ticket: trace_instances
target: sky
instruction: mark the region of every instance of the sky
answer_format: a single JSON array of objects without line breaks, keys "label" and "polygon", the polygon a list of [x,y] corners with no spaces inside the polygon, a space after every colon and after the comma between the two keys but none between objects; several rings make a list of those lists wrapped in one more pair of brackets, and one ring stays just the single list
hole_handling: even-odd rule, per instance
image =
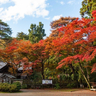
[{"label": "sky", "polygon": [[12,37],[16,37],[18,32],[23,32],[27,34],[29,33],[28,30],[29,28],[30,30],[30,26],[31,24],[35,24],[38,25],[40,21],[41,22],[44,24],[45,34],[46,32],[46,37],[48,37],[49,36],[51,32],[51,28],[50,23],[55,20],[57,20],[61,17],[77,17],[81,18],[80,13],[80,11],[79,13],[81,6],[82,8],[81,4],[83,0],[0,0],[0,19],[4,22],[8,24],[12,31]]}]

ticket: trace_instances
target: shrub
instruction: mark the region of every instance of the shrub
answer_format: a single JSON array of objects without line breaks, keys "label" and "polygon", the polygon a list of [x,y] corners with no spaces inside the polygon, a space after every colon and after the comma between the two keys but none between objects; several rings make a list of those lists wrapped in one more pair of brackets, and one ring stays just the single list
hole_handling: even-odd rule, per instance
[{"label": "shrub", "polygon": [[17,86],[15,84],[11,84],[9,90],[9,92],[17,92]]},{"label": "shrub", "polygon": [[21,88],[19,83],[12,84],[4,83],[0,83],[0,91],[3,92],[18,92],[20,89]]},{"label": "shrub", "polygon": [[13,84],[17,86],[16,90],[17,89],[18,92],[21,88],[21,83],[19,82],[14,82]]},{"label": "shrub", "polygon": [[0,86],[0,90],[5,92],[9,90],[9,84],[7,83],[1,83]]}]

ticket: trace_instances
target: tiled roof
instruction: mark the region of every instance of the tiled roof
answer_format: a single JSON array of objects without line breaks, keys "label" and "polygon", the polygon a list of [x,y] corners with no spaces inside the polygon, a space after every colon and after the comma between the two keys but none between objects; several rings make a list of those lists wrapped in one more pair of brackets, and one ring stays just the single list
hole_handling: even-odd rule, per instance
[{"label": "tiled roof", "polygon": [[8,64],[4,62],[0,62],[0,69],[7,65]]},{"label": "tiled roof", "polygon": [[6,76],[10,78],[17,78],[15,76],[8,74],[2,74],[0,77],[2,77]]},{"label": "tiled roof", "polygon": [[[0,62],[0,69],[4,68],[3,67],[7,65],[7,63],[5,62]],[[23,70],[23,65],[21,63],[21,67],[18,68],[18,71]],[[29,67],[29,69],[32,69],[32,67]],[[26,70],[28,69],[27,67]],[[30,61],[30,63],[31,63],[31,62]]]}]

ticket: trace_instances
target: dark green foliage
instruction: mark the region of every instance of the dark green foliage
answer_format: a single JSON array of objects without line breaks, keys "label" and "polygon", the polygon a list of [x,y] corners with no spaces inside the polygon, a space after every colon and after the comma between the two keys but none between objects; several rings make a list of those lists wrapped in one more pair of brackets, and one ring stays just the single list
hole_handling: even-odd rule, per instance
[{"label": "dark green foliage", "polygon": [[18,32],[17,35],[16,39],[17,38],[19,40],[28,40],[29,38],[30,37],[26,34],[22,32]]},{"label": "dark green foliage", "polygon": [[18,83],[11,84],[5,83],[0,83],[0,91],[3,92],[16,92],[20,91],[20,84]]},{"label": "dark green foliage", "polygon": [[21,88],[21,83],[19,82],[14,82],[13,84],[17,86],[16,90],[17,89],[18,92]]},{"label": "dark green foliage", "polygon": [[[41,85],[42,84],[42,76],[41,73],[35,71],[33,71],[33,73],[26,79],[23,80],[23,84],[22,84],[22,87],[23,89],[27,89],[27,88],[37,88],[37,87],[40,88]],[[40,86],[39,85],[40,85]],[[38,86],[39,86],[39,87]]]},{"label": "dark green foliage", "polygon": [[45,31],[43,28],[44,25],[43,25],[40,21],[38,26],[35,25],[37,24],[32,24],[30,25],[30,29],[28,30],[29,32],[29,39],[32,43],[36,43],[40,41],[42,39],[43,39],[44,36],[46,36]]},{"label": "dark green foliage", "polygon": [[26,88],[31,88],[32,83],[33,85],[32,81],[32,79],[31,81],[28,77],[28,79],[24,79],[22,84],[21,88],[28,89]]},{"label": "dark green foliage", "polygon": [[66,86],[69,88],[73,88],[77,85],[74,83],[70,83]]},{"label": "dark green foliage", "polygon": [[41,73],[39,73],[35,71],[33,71],[32,75],[30,77],[31,80],[37,81],[42,80],[42,76]]},{"label": "dark green foliage", "polygon": [[7,40],[5,39],[10,39],[11,37],[12,32],[10,28],[7,23],[2,22],[2,20],[0,20],[0,39]]},{"label": "dark green foliage", "polygon": [[96,10],[96,0],[83,0],[82,3],[82,8],[80,8],[80,13],[82,17],[88,17],[86,18],[91,17],[92,17],[91,11],[92,12],[94,10]]},{"label": "dark green foliage", "polygon": [[59,83],[56,83],[54,88],[56,89],[60,89]]},{"label": "dark green foliage", "polygon": [[27,84],[23,84],[21,88],[23,89],[27,89]]},{"label": "dark green foliage", "polygon": [[62,81],[66,80],[66,75],[60,75],[60,80]]}]

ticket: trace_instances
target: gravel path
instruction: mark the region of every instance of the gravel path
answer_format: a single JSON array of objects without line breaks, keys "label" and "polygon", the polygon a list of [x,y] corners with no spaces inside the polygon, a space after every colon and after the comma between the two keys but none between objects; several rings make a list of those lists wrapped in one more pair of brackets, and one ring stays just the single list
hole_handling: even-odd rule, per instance
[{"label": "gravel path", "polygon": [[96,96],[96,91],[84,90],[77,91],[71,92],[55,91],[48,90],[38,89],[22,89],[23,92],[17,93],[0,93],[0,96]]}]

